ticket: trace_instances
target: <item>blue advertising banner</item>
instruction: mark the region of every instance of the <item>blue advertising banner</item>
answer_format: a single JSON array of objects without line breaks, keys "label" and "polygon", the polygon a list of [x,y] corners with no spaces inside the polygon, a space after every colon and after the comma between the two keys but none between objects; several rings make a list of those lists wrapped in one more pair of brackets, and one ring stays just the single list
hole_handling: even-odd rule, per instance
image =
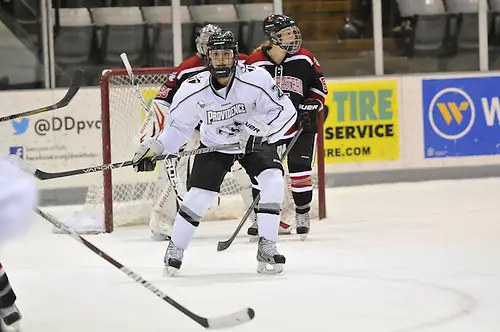
[{"label": "blue advertising banner", "polygon": [[423,80],[422,85],[424,124],[424,138],[425,158],[453,157],[462,156],[475,156],[500,154],[500,77],[479,77],[474,78],[440,79]]}]

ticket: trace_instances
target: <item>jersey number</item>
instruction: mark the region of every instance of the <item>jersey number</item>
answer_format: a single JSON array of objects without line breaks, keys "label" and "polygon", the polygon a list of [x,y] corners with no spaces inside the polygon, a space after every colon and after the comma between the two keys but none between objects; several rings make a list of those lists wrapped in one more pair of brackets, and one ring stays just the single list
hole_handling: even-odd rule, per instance
[{"label": "jersey number", "polygon": [[278,99],[280,99],[280,100],[284,98],[285,97],[285,93],[275,84],[271,87],[271,90],[277,93]]}]

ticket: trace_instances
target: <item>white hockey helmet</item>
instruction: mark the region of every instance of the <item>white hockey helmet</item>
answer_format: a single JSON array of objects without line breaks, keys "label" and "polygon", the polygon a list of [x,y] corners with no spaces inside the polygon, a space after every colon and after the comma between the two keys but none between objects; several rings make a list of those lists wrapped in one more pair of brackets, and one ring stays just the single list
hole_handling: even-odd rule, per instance
[{"label": "white hockey helmet", "polygon": [[198,54],[204,57],[206,57],[208,53],[207,47],[210,36],[211,36],[216,33],[220,33],[221,32],[221,28],[215,25],[211,24],[207,24],[199,31],[199,35],[197,37],[195,41]]}]

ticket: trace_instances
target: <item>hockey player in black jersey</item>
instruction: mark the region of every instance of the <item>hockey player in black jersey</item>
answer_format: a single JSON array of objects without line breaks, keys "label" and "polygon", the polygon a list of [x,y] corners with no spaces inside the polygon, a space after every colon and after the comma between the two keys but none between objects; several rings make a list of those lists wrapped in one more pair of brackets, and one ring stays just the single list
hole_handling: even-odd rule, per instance
[{"label": "hockey player in black jersey", "polygon": [[[263,29],[269,40],[248,57],[245,63],[265,68],[275,80],[277,85],[290,97],[298,113],[297,122],[285,136],[285,140],[278,143],[286,146],[294,135],[298,127],[302,126],[304,130],[288,155],[288,169],[290,174],[292,191],[296,214],[296,231],[303,241],[309,232],[310,226],[309,212],[313,194],[312,173],[317,127],[317,116],[323,108],[325,98],[328,92],[326,83],[319,64],[310,51],[301,47],[302,41],[301,33],[294,20],[287,16],[274,14],[267,17],[263,23]],[[254,236],[258,234],[256,220],[247,231],[249,235]],[[254,188],[258,188],[258,184],[253,180]],[[254,196],[259,192],[254,189]]]}]

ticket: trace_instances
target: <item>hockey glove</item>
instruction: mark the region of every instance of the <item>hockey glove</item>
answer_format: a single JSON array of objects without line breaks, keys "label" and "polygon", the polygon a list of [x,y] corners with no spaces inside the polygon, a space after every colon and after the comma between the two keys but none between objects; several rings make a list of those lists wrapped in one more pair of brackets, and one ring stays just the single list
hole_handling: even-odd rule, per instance
[{"label": "hockey glove", "polygon": [[156,162],[150,161],[152,157],[159,155],[164,151],[164,148],[160,141],[150,138],[141,143],[138,149],[134,155],[132,161],[134,168],[136,172],[145,172],[154,171]]},{"label": "hockey glove", "polygon": [[311,99],[307,99],[300,103],[298,107],[298,112],[297,125],[303,127],[305,132],[313,133],[317,133],[317,117],[323,106],[319,100]]},{"label": "hockey glove", "polygon": [[271,127],[262,121],[255,119],[249,119],[244,125],[239,137],[240,139],[240,149],[246,154],[254,152],[258,152],[263,150],[262,146],[265,142],[270,131]]}]

